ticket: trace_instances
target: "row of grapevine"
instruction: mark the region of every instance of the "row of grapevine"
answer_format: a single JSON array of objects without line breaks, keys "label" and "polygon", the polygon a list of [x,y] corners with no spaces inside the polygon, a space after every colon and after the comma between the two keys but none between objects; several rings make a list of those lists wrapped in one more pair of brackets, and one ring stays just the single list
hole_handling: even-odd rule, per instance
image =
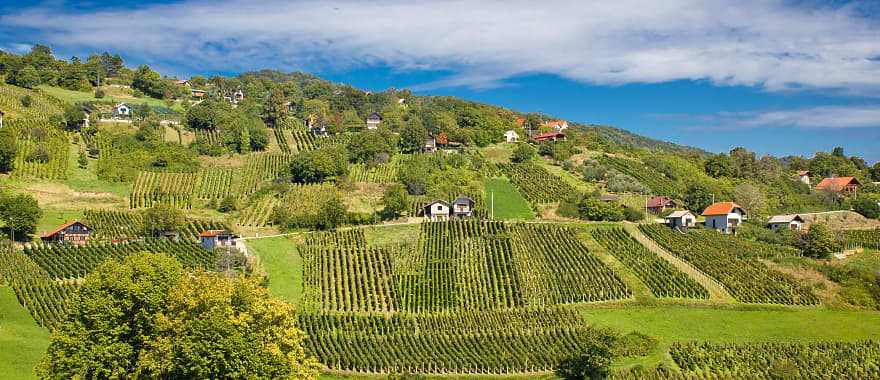
[{"label": "row of grapevine", "polygon": [[558,202],[567,197],[576,194],[577,190],[560,178],[554,175],[541,166],[531,163],[522,163],[520,164],[509,164],[504,166],[504,172],[510,180],[512,184],[516,186],[526,199],[534,205]]},{"label": "row of grapevine", "polygon": [[[83,222],[92,228],[91,240],[108,241],[119,239],[128,239],[143,236],[143,218],[141,213],[136,211],[85,210]],[[227,229],[222,223],[208,220],[192,219],[187,218],[180,232],[180,239],[191,241],[197,241],[199,232],[211,229]]]},{"label": "row of grapevine", "polygon": [[13,130],[16,136],[17,150],[12,173],[15,177],[21,177],[47,179],[66,179],[70,148],[68,134],[45,121],[35,120],[11,120],[4,123],[4,127]]},{"label": "row of grapevine", "polygon": [[679,367],[686,371],[727,374],[737,378],[776,378],[809,379],[880,379],[880,341],[846,342],[782,343],[778,342],[735,344],[720,344],[691,342],[685,343],[674,343],[670,348],[670,355]]},{"label": "row of grapevine", "polygon": [[284,175],[288,172],[290,163],[292,159],[292,155],[262,152],[252,154],[247,157],[246,165],[243,173],[239,174],[240,180],[236,187],[236,193],[240,196],[247,196],[257,191],[262,182],[274,180]]},{"label": "row of grapevine", "polygon": [[0,244],[0,279],[11,286],[19,302],[42,327],[54,328],[64,317],[70,299],[77,288],[76,284],[58,282],[53,280],[48,273],[21,252],[13,248],[11,244],[7,242]]},{"label": "row of grapevine", "polygon": [[151,207],[157,204],[166,204],[181,208],[192,208],[192,203],[193,193],[197,179],[197,173],[178,173],[150,172],[145,171],[139,172],[132,186],[132,190],[129,198],[130,208]]},{"label": "row of grapevine", "polygon": [[198,129],[196,132],[196,136],[195,138],[196,142],[205,146],[221,146],[223,145],[220,131],[216,129],[210,129],[206,130],[202,129]]},{"label": "row of grapevine", "polygon": [[716,233],[703,233],[708,231],[692,231],[686,234],[677,233],[662,225],[641,225],[640,229],[653,240],[674,255],[689,262],[702,271],[718,280],[739,301],[750,303],[766,303],[800,305],[814,305],[819,303],[818,299],[810,290],[787,275],[772,270],[749,254],[739,251],[740,247],[734,244],[730,244],[731,240]]},{"label": "row of grapevine", "polygon": [[285,154],[289,154],[292,153],[291,147],[288,143],[287,138],[285,135],[285,130],[282,128],[272,128],[277,143],[281,152]]},{"label": "row of grapevine", "polygon": [[321,232],[313,232],[305,235],[305,241],[306,245],[311,247],[342,248],[356,248],[360,249],[368,247],[363,229],[350,229],[348,230]]},{"label": "row of grapevine", "polygon": [[847,245],[854,245],[867,248],[880,249],[880,229],[875,229],[873,230],[848,230],[844,231],[844,238]]},{"label": "row of grapevine", "polygon": [[[9,121],[16,120],[48,121],[54,115],[61,115],[63,112],[63,103],[53,97],[47,96],[36,90],[31,90],[3,83],[0,83],[0,108],[5,114],[6,119],[4,123]],[[30,103],[27,107],[21,100],[27,96],[30,97]]]},{"label": "row of grapevine", "polygon": [[349,165],[349,178],[355,182],[388,183],[393,183],[397,181],[399,162],[396,155],[390,162],[381,164],[371,165],[361,163]]},{"label": "row of grapevine", "polygon": [[500,374],[549,371],[574,352],[582,352],[598,341],[607,342],[614,338],[609,331],[587,327],[574,312],[555,309],[535,311],[520,309],[507,311],[444,313],[436,314],[349,315],[327,314],[301,314],[300,325],[307,336],[305,344],[308,353],[315,356],[332,370],[383,373],[391,372],[473,374]]},{"label": "row of grapevine", "polygon": [[310,299],[304,300],[306,304],[311,303],[320,304],[320,310],[346,312],[391,312],[396,311],[390,254],[386,249],[374,248],[312,248],[299,249],[303,259],[303,274],[305,287],[312,290]]},{"label": "row of grapevine", "polygon": [[254,200],[246,207],[241,212],[238,219],[238,225],[254,227],[264,227],[272,224],[272,218],[275,208],[280,205],[280,201],[277,197],[270,195],[260,197]]},{"label": "row of grapevine", "polygon": [[84,277],[107,259],[122,259],[134,253],[141,252],[150,252],[163,253],[176,258],[186,267],[209,268],[213,266],[214,260],[214,252],[203,249],[199,244],[192,242],[176,242],[169,239],[159,239],[111,244],[96,244],[81,246],[36,243],[25,248],[25,254],[42,268],[52,277],[58,279],[71,279]]},{"label": "row of grapevine", "polygon": [[576,232],[568,228],[543,224],[514,224],[511,228],[512,242],[516,256],[514,261],[518,268],[523,296],[527,305],[543,305],[565,303],[604,301],[631,297],[631,292],[620,277],[587,249],[585,245],[577,238]]},{"label": "row of grapevine", "polygon": [[634,178],[651,189],[653,193],[675,196],[680,193],[680,189],[675,182],[656,170],[648,167],[641,162],[631,159],[619,157],[602,155],[598,160],[602,164]]}]

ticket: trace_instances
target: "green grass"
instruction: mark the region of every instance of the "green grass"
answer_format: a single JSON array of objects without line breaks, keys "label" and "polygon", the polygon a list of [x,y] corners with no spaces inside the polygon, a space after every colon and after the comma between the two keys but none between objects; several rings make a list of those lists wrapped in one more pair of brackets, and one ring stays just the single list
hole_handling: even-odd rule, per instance
[{"label": "green grass", "polygon": [[880,313],[867,311],[841,311],[822,309],[784,310],[755,310],[669,306],[650,307],[642,306],[628,306],[624,308],[583,308],[581,313],[588,323],[611,328],[622,333],[637,331],[657,338],[660,343],[657,349],[646,357],[621,359],[614,364],[619,367],[638,364],[649,366],[662,362],[668,365],[674,365],[666,353],[670,344],[677,341],[702,341],[718,343],[771,342],[805,342],[825,340],[836,341],[857,341],[880,336]]},{"label": "green grass", "polygon": [[268,287],[270,294],[292,304],[299,304],[303,290],[302,259],[295,248],[295,242],[288,236],[246,240],[246,245],[250,251],[258,256],[263,267],[269,275],[269,283]]},{"label": "green grass", "polygon": [[12,290],[6,286],[0,286],[0,379],[25,379],[36,378],[33,373],[33,368],[42,356],[49,344],[50,335],[48,331],[39,327],[33,319],[18,302]]},{"label": "green grass", "polygon": [[[145,96],[141,98],[129,97],[119,97],[108,95],[100,99],[94,97],[94,91],[83,92],[65,89],[63,88],[43,85],[38,87],[42,92],[46,94],[68,103],[86,102],[93,101],[118,103],[119,102],[125,102],[132,105],[146,103],[151,106],[156,107],[168,108],[163,100],[153,98]],[[175,111],[182,112],[183,110],[178,101],[171,109]]]},{"label": "green grass", "polygon": [[71,155],[68,161],[67,178],[64,183],[74,191],[83,192],[105,192],[114,194],[122,198],[126,198],[129,194],[130,183],[112,182],[99,179],[96,172],[97,160],[88,158],[88,164],[86,168],[80,168],[78,164],[79,152],[79,146],[71,144],[70,153]]},{"label": "green grass", "polygon": [[83,215],[83,210],[61,210],[53,208],[44,208],[43,211],[42,216],[39,221],[37,227],[37,236],[41,233],[53,230],[68,221],[76,219],[82,219]]},{"label": "green grass", "polygon": [[500,220],[525,219],[533,219],[535,215],[526,200],[513,185],[505,179],[493,178],[487,178],[484,183],[485,187],[485,198],[487,203],[487,207],[491,207],[492,194],[494,194],[494,218]]}]

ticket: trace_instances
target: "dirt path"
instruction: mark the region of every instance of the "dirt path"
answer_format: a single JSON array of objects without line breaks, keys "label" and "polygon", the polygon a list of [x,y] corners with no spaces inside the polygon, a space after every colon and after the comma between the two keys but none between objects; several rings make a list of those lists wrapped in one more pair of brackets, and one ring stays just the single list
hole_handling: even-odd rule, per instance
[{"label": "dirt path", "polygon": [[585,244],[591,253],[595,254],[600,260],[611,268],[620,275],[636,299],[646,299],[655,298],[648,287],[627,267],[615,257],[609,253],[586,231],[581,231],[578,235],[579,240]]},{"label": "dirt path", "polygon": [[734,302],[735,300],[720,283],[685,261],[678,258],[668,252],[648,237],[641,233],[636,224],[629,223],[625,223],[624,227],[627,232],[644,246],[695,280],[708,291],[712,300],[730,302]]}]

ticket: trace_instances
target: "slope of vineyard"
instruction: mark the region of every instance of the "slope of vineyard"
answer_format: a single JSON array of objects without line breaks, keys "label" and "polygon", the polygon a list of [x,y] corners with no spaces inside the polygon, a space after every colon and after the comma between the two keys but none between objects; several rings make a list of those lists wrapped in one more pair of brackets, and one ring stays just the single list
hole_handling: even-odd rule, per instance
[{"label": "slope of vineyard", "polygon": [[643,225],[639,228],[653,240],[674,255],[689,262],[702,271],[718,280],[739,301],[750,303],[770,303],[796,305],[814,305],[819,303],[818,299],[810,290],[787,275],[771,270],[765,265],[754,258],[755,254],[740,251],[741,247],[719,234],[708,231],[692,231],[687,234],[677,233],[662,225]]},{"label": "slope of vineyard", "polygon": [[349,177],[352,181],[357,182],[388,183],[393,183],[397,181],[397,174],[401,160],[400,155],[394,155],[390,162],[379,164],[371,165],[360,163],[350,165],[349,172]]},{"label": "slope of vineyard", "polygon": [[848,230],[844,231],[844,238],[847,245],[854,246],[859,246],[867,248],[880,249],[880,229],[876,229],[872,230]]},{"label": "slope of vineyard", "polygon": [[709,293],[701,285],[643,246],[620,227],[609,227],[591,229],[591,234],[597,242],[605,248],[607,252],[613,255],[634,272],[637,277],[650,288],[653,295],[657,297],[671,297],[709,299]]},{"label": "slope of vineyard", "polygon": [[[39,91],[26,89],[21,87],[0,83],[0,108],[5,114],[4,126],[7,121],[17,120],[46,121],[53,115],[61,115],[63,111],[62,103],[56,99],[45,95]],[[30,98],[30,105],[26,106],[22,100],[25,96]]]},{"label": "slope of vineyard", "polygon": [[[84,215],[84,222],[93,229],[91,236],[92,241],[109,241],[119,239],[135,238],[143,236],[143,218],[141,212],[133,211],[93,210],[85,210]],[[187,218],[180,232],[180,238],[184,240],[197,241],[199,232],[211,229],[227,229],[223,223],[207,220]]]},{"label": "slope of vineyard", "polygon": [[681,190],[675,182],[656,170],[649,167],[638,161],[632,159],[610,156],[600,156],[598,159],[600,163],[632,177],[648,187],[655,194],[669,195],[674,197],[680,194]]},{"label": "slope of vineyard", "polygon": [[77,285],[54,281],[49,274],[24,254],[5,242],[0,242],[0,280],[10,285],[19,301],[41,326],[52,328],[58,324],[64,317],[69,300],[77,289]]},{"label": "slope of vineyard", "polygon": [[68,162],[70,154],[69,145],[69,139],[67,133],[53,126],[47,121],[28,119],[26,120],[10,120],[4,123],[4,128],[9,128],[16,135],[17,151],[12,172],[13,176],[46,179],[64,179],[67,175]]},{"label": "slope of vineyard", "polygon": [[551,203],[560,201],[567,197],[577,193],[577,190],[562,179],[554,175],[542,167],[538,165],[530,163],[522,163],[520,164],[509,164],[504,166],[504,173],[523,195],[528,200],[534,205]]}]

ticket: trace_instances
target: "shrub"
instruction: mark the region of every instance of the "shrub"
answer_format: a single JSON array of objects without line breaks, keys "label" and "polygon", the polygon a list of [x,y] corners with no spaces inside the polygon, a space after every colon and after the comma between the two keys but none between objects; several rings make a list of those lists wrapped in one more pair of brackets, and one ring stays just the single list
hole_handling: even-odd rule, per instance
[{"label": "shrub", "polygon": [[614,192],[646,193],[650,191],[646,186],[631,176],[621,173],[614,173],[609,178],[607,187],[609,191]]},{"label": "shrub", "polygon": [[220,212],[226,213],[232,211],[236,210],[236,202],[234,196],[230,194],[224,197],[220,202],[217,209]]},{"label": "shrub", "polygon": [[625,220],[634,222],[643,220],[646,216],[644,212],[640,210],[629,207],[625,207],[623,211],[624,217]]},{"label": "shrub", "polygon": [[98,99],[103,99],[105,96],[105,92],[103,89],[99,88],[98,87],[95,91],[94,97]]},{"label": "shrub", "polygon": [[853,203],[853,209],[860,214],[867,218],[876,219],[880,219],[880,202],[876,199],[872,199],[868,197],[862,197]]},{"label": "shrub", "polygon": [[19,99],[22,106],[26,108],[30,107],[32,104],[32,97],[29,95],[24,95]]},{"label": "shrub", "polygon": [[26,158],[27,162],[40,163],[46,164],[50,159],[50,153],[47,147],[42,143],[38,143],[31,152],[29,152]]},{"label": "shrub", "polygon": [[524,143],[519,143],[516,148],[512,151],[511,161],[517,163],[526,162],[532,160],[536,155],[535,149],[528,144]]}]

